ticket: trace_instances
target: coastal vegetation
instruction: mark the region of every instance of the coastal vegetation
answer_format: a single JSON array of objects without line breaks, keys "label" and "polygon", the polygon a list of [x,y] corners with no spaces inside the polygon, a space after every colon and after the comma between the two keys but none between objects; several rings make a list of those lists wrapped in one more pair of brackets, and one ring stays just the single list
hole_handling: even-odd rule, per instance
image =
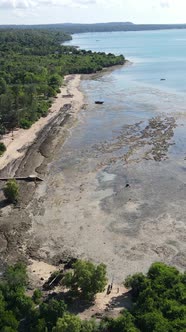
[{"label": "coastal vegetation", "polygon": [[2,142],[0,142],[0,156],[6,151],[6,147],[4,143]]},{"label": "coastal vegetation", "polygon": [[5,197],[8,201],[8,202],[12,203],[16,203],[18,199],[19,191],[19,186],[16,180],[15,179],[11,179],[9,180],[8,180],[4,188],[3,187],[3,192]]},{"label": "coastal vegetation", "polygon": [[[55,293],[47,296],[40,290],[35,290],[32,297],[25,294],[28,286],[28,278],[25,265],[21,263],[18,263],[13,266],[8,266],[0,280],[0,331],[5,332],[28,331],[33,332],[141,332],[184,332],[186,329],[186,277],[185,273],[180,273],[176,268],[168,266],[162,263],[153,263],[146,275],[139,273],[126,279],[125,284],[130,290],[132,297],[132,306],[130,311],[124,309],[116,319],[104,317],[97,322],[96,320],[84,321],[69,311],[71,307],[71,301],[67,301],[61,292],[59,295]],[[91,263],[87,262],[77,261],[73,266],[73,270],[66,273],[66,279],[70,272],[74,279],[70,284],[75,287],[76,292],[79,285],[82,291],[83,285],[85,281],[86,294],[93,291],[94,294],[105,287],[105,266],[101,264],[96,267]],[[93,287],[92,281],[92,277],[95,272],[95,287]],[[89,276],[91,281],[88,287],[88,282]],[[81,299],[81,290],[78,297]],[[97,287],[99,281],[101,286]]]},{"label": "coastal vegetation", "polygon": [[186,29],[186,24],[135,24],[131,22],[110,22],[106,23],[70,23],[53,24],[25,25],[0,25],[0,29],[17,29],[21,30],[27,28],[25,29],[39,30],[37,29],[48,30],[53,30],[61,32],[62,31],[71,34],[75,33],[98,32],[102,32],[125,31],[146,31],[153,30],[182,29]]},{"label": "coastal vegetation", "polygon": [[77,295],[78,295],[85,299],[92,300],[97,293],[102,292],[103,292],[105,288],[107,283],[106,272],[106,266],[103,264],[96,266],[93,263],[79,260],[73,266],[73,270],[65,274],[65,276],[63,280],[63,284],[67,287],[71,289],[71,291]]},{"label": "coastal vegetation", "polygon": [[45,117],[47,114],[52,102],[52,98],[56,96],[63,81],[64,75],[71,74],[82,74],[95,73],[103,68],[124,63],[125,59],[122,55],[118,56],[111,54],[81,50],[74,47],[69,47],[61,45],[63,41],[71,39],[71,36],[64,33],[62,31],[29,29],[27,30],[6,29],[0,31],[0,135],[19,127],[27,129],[36,121],[41,117]]}]

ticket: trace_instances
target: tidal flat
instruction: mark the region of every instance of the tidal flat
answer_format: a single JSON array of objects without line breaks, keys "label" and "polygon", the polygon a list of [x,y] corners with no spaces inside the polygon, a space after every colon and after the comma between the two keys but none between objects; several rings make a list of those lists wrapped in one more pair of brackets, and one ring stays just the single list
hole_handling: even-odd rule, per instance
[{"label": "tidal flat", "polygon": [[[146,272],[153,261],[161,261],[175,266],[183,271],[186,267],[186,206],[185,202],[186,186],[186,116],[185,109],[186,101],[183,78],[180,73],[180,62],[176,70],[172,65],[173,57],[164,57],[171,49],[162,49],[162,56],[155,57],[142,57],[137,40],[147,41],[146,51],[152,38],[154,50],[159,40],[161,32],[144,32],[127,35],[120,34],[120,39],[114,38],[114,34],[108,38],[113,38],[113,44],[105,38],[105,52],[112,45],[121,45],[120,41],[126,36],[122,48],[118,46],[118,52],[123,51],[125,46],[130,61],[131,42],[135,42],[136,57],[141,59],[132,64],[93,76],[81,81],[80,89],[84,95],[84,104],[74,119],[72,106],[72,115],[64,125],[56,124],[56,129],[42,147],[45,159],[39,167],[30,155],[31,165],[45,180],[36,187],[20,210],[6,217],[4,212],[4,228],[2,238],[8,245],[6,250],[12,258],[16,248],[15,258],[25,258],[57,265],[69,257],[89,259],[97,263],[104,262],[107,266],[109,279],[121,283],[127,275],[137,272]],[[97,33],[88,37],[85,33],[80,39],[75,37],[74,42],[82,47],[81,42],[96,46]],[[172,32],[162,32],[163,38],[167,40],[168,36],[172,42]],[[95,100],[104,100],[104,105],[95,105]],[[10,232],[7,228],[7,220],[13,226]],[[166,77],[166,81],[160,81],[161,77]],[[178,34],[183,32],[176,32],[175,39]],[[28,194],[31,188],[26,188]],[[178,81],[181,76],[182,82]]]},{"label": "tidal flat", "polygon": [[[27,247],[34,257],[55,264],[61,263],[62,257],[75,257],[92,260],[97,263],[103,262],[107,265],[109,278],[119,283],[129,274],[142,271],[146,272],[153,261],[162,261],[176,266],[181,270],[185,269],[186,230],[185,217],[186,213],[185,200],[186,181],[185,164],[185,152],[183,147],[182,132],[186,125],[184,114],[179,114],[175,112],[161,112],[155,108],[142,118],[132,114],[118,107],[117,102],[115,108],[105,104],[101,106],[94,105],[90,86],[96,82],[100,86],[110,81],[111,72],[87,81],[82,81],[81,87],[91,94],[86,95],[86,106],[78,114],[78,118],[74,126],[69,129],[68,136],[63,146],[59,147],[51,162],[48,166],[48,172],[44,183],[39,186],[28,208],[32,224],[27,243]],[[153,92],[150,88],[149,95]]]}]

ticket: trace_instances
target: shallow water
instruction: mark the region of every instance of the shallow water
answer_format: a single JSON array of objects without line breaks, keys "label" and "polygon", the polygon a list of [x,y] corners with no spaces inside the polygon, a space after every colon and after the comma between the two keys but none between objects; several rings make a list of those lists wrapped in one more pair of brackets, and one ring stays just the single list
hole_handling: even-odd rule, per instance
[{"label": "shallow water", "polygon": [[[43,252],[47,244],[51,256],[65,250],[70,250],[72,254],[107,264],[109,276],[121,281],[130,273],[147,270],[153,261],[165,261],[182,269],[186,269],[186,206],[185,202],[186,186],[186,115],[185,111],[186,99],[185,93],[186,79],[184,72],[186,68],[186,31],[174,31],[98,33],[75,35],[70,43],[88,49],[125,54],[134,63],[82,81],[81,88],[85,94],[87,107],[79,113],[79,120],[58,155],[51,164],[43,206],[44,213],[40,216],[35,217],[35,227],[37,232],[41,228],[44,235]],[[95,99],[102,99],[106,102],[102,105],[94,105]],[[159,81],[163,77],[167,81]]]}]

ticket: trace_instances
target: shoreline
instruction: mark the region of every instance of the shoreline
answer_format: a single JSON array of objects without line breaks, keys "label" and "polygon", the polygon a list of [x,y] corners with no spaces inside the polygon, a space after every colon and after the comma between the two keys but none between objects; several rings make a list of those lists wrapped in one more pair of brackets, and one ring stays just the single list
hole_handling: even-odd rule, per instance
[{"label": "shoreline", "polygon": [[[9,134],[9,147],[0,160],[0,169],[1,175],[6,176],[27,176],[31,174],[38,174],[43,178],[47,178],[48,174],[48,166],[58,152],[58,149],[63,145],[76,121],[79,111],[84,107],[85,97],[80,88],[81,77],[84,79],[84,75],[69,75],[65,77],[65,86],[62,86],[60,93],[54,101],[47,117],[39,119],[29,130],[20,129],[14,133],[14,141],[11,140],[11,134]],[[3,242],[2,257],[7,262],[7,255],[10,263],[16,260],[25,260],[29,266],[33,258],[36,262],[40,261],[57,266],[59,265],[58,256],[51,258],[43,257],[38,254],[38,247],[42,243],[32,240],[33,225],[32,214],[32,205],[35,212],[40,213],[41,202],[44,198],[39,199],[38,192],[34,199],[32,198],[37,188],[34,183],[20,183],[20,206],[16,209],[11,210],[5,207],[2,210],[1,216],[2,230],[5,226],[7,230],[2,232],[2,239],[0,238]],[[94,75],[103,75],[123,66],[116,66],[106,69]],[[74,255],[68,250],[60,254],[61,257],[68,258]],[[66,194],[63,179],[61,184],[64,196]],[[12,239],[12,224],[17,234]],[[70,105],[70,109],[61,109],[66,105]],[[65,97],[62,95],[74,95],[71,97]],[[86,75],[86,77],[91,79],[92,75]],[[47,180],[44,186],[49,184]]]},{"label": "shoreline", "polygon": [[[74,114],[78,113],[83,106],[84,96],[82,92],[79,89],[81,79],[81,75],[74,75],[65,75],[64,81],[64,85],[60,89],[60,93],[58,93],[52,104],[46,117],[42,117],[36,122],[28,129],[24,129],[20,128],[13,131],[13,133],[9,133],[3,137],[1,141],[5,144],[7,150],[5,152],[0,158],[0,172],[3,172],[4,170],[9,168],[8,175],[13,176],[18,169],[23,159],[31,146],[39,139],[40,135],[45,129],[48,126],[52,126],[52,122],[64,111],[65,106],[70,104],[69,114],[73,113]],[[71,95],[71,97],[68,96]]]},{"label": "shoreline", "polygon": [[[22,161],[33,144],[39,139],[42,134],[43,130],[51,124],[51,129],[53,125],[52,122],[63,112],[62,108],[67,104],[71,104],[73,109],[69,109],[69,114],[73,113],[78,113],[84,104],[84,96],[83,92],[79,90],[81,79],[86,80],[97,76],[98,75],[104,75],[108,73],[126,66],[134,64],[127,59],[123,65],[117,65],[109,67],[103,68],[102,71],[91,74],[72,74],[64,76],[64,84],[61,86],[60,91],[57,95],[52,104],[46,117],[42,117],[37,121],[28,129],[17,128],[12,132],[2,136],[4,137],[0,140],[6,145],[6,150],[0,158],[0,174],[4,176],[6,175],[12,177],[16,175],[14,174],[18,171]],[[68,95],[72,95],[70,99]],[[50,131],[49,129],[48,133],[49,135]]]}]

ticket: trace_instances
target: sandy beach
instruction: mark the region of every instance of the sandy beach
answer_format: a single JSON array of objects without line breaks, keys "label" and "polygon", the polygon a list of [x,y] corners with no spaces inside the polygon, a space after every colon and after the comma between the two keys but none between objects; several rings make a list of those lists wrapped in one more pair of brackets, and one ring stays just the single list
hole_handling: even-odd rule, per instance
[{"label": "sandy beach", "polygon": [[[0,172],[2,177],[12,177],[19,174],[19,176],[33,174],[38,174],[40,166],[41,168],[40,172],[44,178],[44,169],[46,169],[48,164],[52,160],[56,145],[58,142],[58,133],[59,135],[59,145],[63,144],[70,132],[69,130],[76,120],[78,113],[84,104],[84,98],[83,94],[79,89],[81,79],[81,75],[67,75],[64,80],[64,84],[61,88],[60,92],[54,100],[47,117],[42,118],[38,121],[28,130],[20,129],[14,131],[14,132],[4,136],[3,141],[7,148],[6,152],[0,159]],[[33,196],[38,186],[33,183],[19,182],[19,203],[16,208],[6,204],[2,191],[0,191],[0,250],[1,254],[0,263],[1,270],[6,263],[15,263],[15,261],[23,260],[32,265],[33,261],[28,261],[32,254],[26,243],[30,237],[29,231],[32,224],[29,214],[28,204],[32,201]],[[57,268],[50,266],[50,271],[48,271],[47,264],[38,262],[39,266],[39,273],[46,279],[47,274]],[[4,187],[4,182],[1,182],[0,188]],[[64,111],[66,104],[68,107],[66,112]],[[47,156],[44,148],[49,151]],[[37,270],[35,265],[33,269]],[[34,273],[33,278],[36,278]]]},{"label": "sandy beach", "polygon": [[[83,104],[83,95],[78,88],[80,83],[81,75],[69,75],[64,78],[64,84],[55,98],[47,116],[42,118],[41,118],[28,129],[27,130],[19,128],[8,134],[3,136],[1,140],[5,145],[7,149],[5,153],[0,157],[0,171],[8,165],[8,164],[13,162],[17,159],[22,159],[27,150],[33,143],[37,138],[41,130],[55,118],[59,113],[65,104],[71,103],[72,107],[73,113],[75,113],[79,111]],[[8,175],[13,175],[12,173]],[[71,95],[71,98],[68,96]]]}]

